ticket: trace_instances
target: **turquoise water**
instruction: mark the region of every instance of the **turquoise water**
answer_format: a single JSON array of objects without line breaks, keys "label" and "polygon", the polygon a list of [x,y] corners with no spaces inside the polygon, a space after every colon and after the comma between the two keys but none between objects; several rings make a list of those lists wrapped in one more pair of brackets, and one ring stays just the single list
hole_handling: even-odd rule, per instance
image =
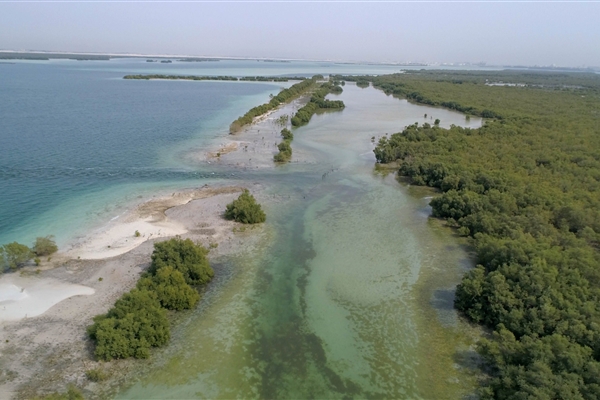
[{"label": "turquoise water", "polygon": [[[143,195],[159,187],[194,186],[219,176],[219,171],[200,171],[178,162],[178,149],[203,146],[226,129],[231,120],[252,106],[268,99],[268,94],[279,90],[280,85],[247,83],[205,82],[130,81],[121,79],[123,73],[114,71],[110,63],[90,63],[99,67],[88,68],[89,63],[64,62],[5,64],[0,71],[0,116],[3,120],[0,135],[0,243],[16,240],[27,243],[40,235],[55,234],[61,245],[81,232],[98,218],[113,217],[105,214],[129,197]],[[121,63],[117,69],[135,73],[141,63]]]},{"label": "turquoise water", "polygon": [[[429,225],[427,201],[409,194],[409,189],[398,184],[392,176],[375,173],[371,139],[423,119],[424,112],[439,118],[446,124],[471,124],[476,127],[481,121],[466,121],[463,115],[444,110],[421,107],[386,96],[376,90],[347,85],[340,97],[346,104],[345,111],[315,115],[307,126],[294,130],[293,152],[311,153],[314,163],[292,163],[251,176],[267,187],[267,239],[259,247],[242,248],[237,256],[217,263],[217,280],[210,286],[201,306],[176,328],[170,346],[157,352],[152,361],[140,367],[116,398],[126,399],[171,398],[392,398],[403,399],[458,398],[472,390],[472,380],[455,367],[453,355],[460,346],[468,346],[452,306],[453,288],[468,262],[466,252],[448,235]],[[430,274],[442,280],[431,283]]]},{"label": "turquoise water", "polygon": [[229,123],[251,107],[267,101],[269,95],[292,83],[279,83],[132,81],[120,79],[126,74],[144,73],[252,76],[310,76],[314,74],[377,74],[399,72],[399,67],[374,65],[335,64],[323,62],[270,63],[251,61],[148,63],[143,59],[117,59],[108,61],[82,61],[62,60],[40,61],[16,61],[12,64],[0,64],[0,211],[0,243],[15,241],[29,243],[37,236],[55,234],[59,244],[63,245],[103,221],[114,217],[132,200],[161,189],[195,186],[227,176],[223,171],[183,163],[181,152],[204,148],[212,141],[226,134]]},{"label": "turquoise water", "polygon": [[[309,154],[310,163],[289,163],[274,169],[241,172],[232,167],[188,163],[186,154],[207,146],[225,136],[230,122],[249,108],[267,100],[281,86],[265,83],[126,81],[119,78],[128,73],[179,73],[209,75],[291,75],[321,73],[372,73],[395,72],[393,67],[235,61],[198,63],[149,64],[141,60],[116,60],[108,62],[25,62],[0,66],[0,115],[4,120],[0,133],[0,243],[16,240],[28,243],[37,235],[55,234],[63,244],[123,211],[127,205],[163,190],[240,180],[262,184],[268,217],[262,242],[242,247],[236,256],[215,260],[216,276],[198,309],[188,314],[174,329],[171,345],[155,352],[149,363],[140,363],[120,389],[117,398],[435,398],[457,398],[471,391],[473,381],[456,363],[455,352],[470,345],[465,330],[452,309],[453,289],[469,260],[464,250],[451,236],[428,219],[427,200],[395,182],[394,176],[375,172],[372,137],[399,131],[408,124],[424,121],[424,113],[441,119],[443,127],[451,124],[477,126],[482,121],[450,111],[414,105],[349,83],[338,97],[346,103],[345,110],[315,115],[307,126],[294,130],[293,154]],[[238,233],[240,242],[247,242],[249,233]]]}]

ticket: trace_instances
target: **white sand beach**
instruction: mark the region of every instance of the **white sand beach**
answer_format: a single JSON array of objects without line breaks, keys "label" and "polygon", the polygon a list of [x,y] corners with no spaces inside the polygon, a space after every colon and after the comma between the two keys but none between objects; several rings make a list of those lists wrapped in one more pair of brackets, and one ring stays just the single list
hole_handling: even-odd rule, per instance
[{"label": "white sand beach", "polygon": [[[30,266],[0,276],[0,399],[36,397],[42,391],[64,390],[65,382],[86,383],[85,371],[95,365],[86,336],[86,327],[91,324],[93,317],[106,312],[122,294],[134,287],[141,273],[148,267],[154,243],[175,235],[194,240],[212,248],[209,259],[234,252],[240,240],[232,233],[237,223],[223,219],[225,206],[239,196],[244,188],[237,186],[219,186],[185,190],[144,202],[61,252],[52,256],[52,262],[44,262],[38,267]],[[262,188],[257,185],[247,188],[260,197]],[[140,237],[135,237],[135,230],[140,231]],[[127,365],[115,363],[116,368]]]},{"label": "white sand beach", "polygon": [[56,304],[70,297],[81,295],[91,295],[95,293],[95,290],[87,286],[72,284],[49,278],[41,278],[37,276],[19,276],[15,274],[9,274],[0,277],[0,322],[19,320],[25,318],[31,318],[42,314]]}]

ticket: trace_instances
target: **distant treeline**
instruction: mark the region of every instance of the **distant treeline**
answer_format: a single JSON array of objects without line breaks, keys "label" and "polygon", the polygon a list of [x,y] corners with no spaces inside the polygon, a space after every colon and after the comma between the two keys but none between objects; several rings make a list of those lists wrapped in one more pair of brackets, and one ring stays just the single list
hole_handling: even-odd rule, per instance
[{"label": "distant treeline", "polygon": [[[462,235],[469,237],[476,252],[477,266],[465,275],[456,292],[455,307],[469,319],[493,330],[492,338],[481,340],[478,350],[489,364],[489,378],[483,382],[479,395],[483,399],[600,399],[600,134],[600,76],[593,74],[498,72],[417,71],[409,73],[364,78],[387,93],[406,97],[422,103],[446,107],[489,118],[481,128],[471,129],[453,126],[449,129],[418,123],[379,141],[374,153],[379,163],[398,162],[400,174],[416,184],[437,188],[442,193],[431,201],[433,216],[445,219]],[[488,86],[487,81],[520,82],[527,86]],[[343,77],[357,82],[360,77]]]},{"label": "distant treeline", "polygon": [[31,53],[9,52],[0,52],[0,60],[38,60],[63,59],[67,59],[81,61],[98,61],[96,60],[104,61],[112,59],[110,56],[102,55],[81,55],[77,54],[49,53]]},{"label": "distant treeline", "polygon": [[313,93],[309,102],[305,106],[298,110],[291,120],[292,125],[298,127],[308,123],[314,113],[320,110],[335,109],[343,109],[345,106],[342,100],[329,100],[325,99],[325,96],[330,93],[339,94],[343,91],[342,87],[331,82],[325,82]]},{"label": "distant treeline", "polygon": [[164,80],[194,80],[198,81],[209,80],[234,81],[238,81],[238,77],[228,76],[197,76],[191,75],[187,76],[183,75],[168,75],[154,74],[152,75],[127,75],[122,78],[124,79],[147,80],[159,79]]},{"label": "distant treeline", "polygon": [[277,95],[273,96],[269,102],[253,108],[251,109],[245,114],[234,121],[230,126],[230,133],[236,133],[245,125],[251,124],[254,118],[264,114],[276,108],[281,104],[287,103],[300,96],[315,86],[318,78],[316,76],[310,79],[306,79],[293,85],[289,88],[281,90]]},{"label": "distant treeline", "polygon": [[260,76],[252,77],[242,77],[240,78],[232,76],[215,76],[173,75],[152,74],[154,75],[127,75],[122,79],[127,79],[150,80],[154,79],[169,80],[191,80],[200,81],[209,80],[232,81],[249,81],[272,82],[287,82],[291,80],[304,80],[307,78],[301,77],[258,77]]},{"label": "distant treeline", "polygon": [[296,80],[301,81],[307,79],[306,77],[267,77],[257,76],[255,77],[242,77],[238,79],[241,81],[250,81],[271,82],[286,82],[292,80]]},{"label": "distant treeline", "polygon": [[221,60],[217,58],[185,58],[183,59],[179,59],[176,61],[183,62],[217,62]]}]

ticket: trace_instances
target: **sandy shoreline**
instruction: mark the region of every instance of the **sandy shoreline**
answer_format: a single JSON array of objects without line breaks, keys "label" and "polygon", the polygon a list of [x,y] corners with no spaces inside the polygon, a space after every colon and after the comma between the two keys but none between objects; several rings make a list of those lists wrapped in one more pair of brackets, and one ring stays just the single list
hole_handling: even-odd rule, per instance
[{"label": "sandy shoreline", "polygon": [[[310,100],[311,94],[306,94],[289,103],[285,104],[254,119],[253,123],[244,127],[239,132],[219,138],[219,144],[215,143],[210,150],[193,150],[185,157],[194,163],[201,163],[218,164],[245,170],[252,169],[275,168],[277,164],[273,163],[273,157],[278,151],[277,145],[282,141],[280,133],[284,127],[291,129],[290,121],[293,115]],[[291,162],[300,163],[311,163],[316,162],[309,155],[295,150]],[[288,115],[288,124],[282,125],[278,122],[278,118]]]},{"label": "sandy shoreline", "polygon": [[[29,398],[54,391],[64,391],[67,383],[72,383],[80,387],[93,386],[85,377],[84,372],[98,364],[93,359],[91,345],[84,332],[94,316],[106,312],[122,294],[134,287],[142,271],[148,267],[154,242],[176,234],[213,247],[209,255],[210,259],[235,252],[233,229],[239,224],[223,219],[225,205],[235,199],[244,188],[240,186],[216,186],[181,191],[140,204],[129,212],[86,237],[65,251],[54,256],[52,262],[43,263],[40,267],[25,267],[17,273],[8,273],[0,276],[0,287],[6,289],[0,299],[0,398]],[[260,197],[261,188],[256,185],[248,188]],[[139,237],[134,236],[137,229],[140,233]]]},{"label": "sandy shoreline", "polygon": [[[52,256],[52,260],[42,260],[40,267],[24,267],[19,274],[13,273],[0,276],[0,286],[7,289],[6,299],[0,297],[0,398],[27,398],[55,391],[64,391],[68,382],[94,392],[94,384],[85,378],[85,371],[99,364],[93,360],[92,348],[85,331],[94,316],[106,312],[123,293],[134,287],[141,273],[148,267],[154,242],[178,235],[203,243],[207,247],[212,244],[210,259],[236,252],[233,229],[237,224],[222,217],[226,204],[235,199],[244,188],[240,186],[214,186],[179,191],[141,203]],[[242,169],[274,168],[273,157],[281,140],[280,133],[283,126],[276,121],[282,114],[290,117],[309,100],[310,95],[305,95],[260,117],[237,134],[219,138],[220,144],[208,150],[187,154],[193,162],[221,164]],[[122,368],[132,361],[111,362],[109,368]],[[260,201],[262,187],[248,187]],[[291,162],[310,162],[307,157],[295,155]],[[4,304],[8,306],[3,318]]]}]

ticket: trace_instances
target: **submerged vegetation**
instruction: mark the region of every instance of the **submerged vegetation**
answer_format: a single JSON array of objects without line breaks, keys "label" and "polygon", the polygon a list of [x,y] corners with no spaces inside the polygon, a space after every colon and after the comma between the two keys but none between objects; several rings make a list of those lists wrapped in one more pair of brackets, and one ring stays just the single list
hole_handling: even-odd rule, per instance
[{"label": "submerged vegetation", "polygon": [[167,344],[170,338],[170,328],[166,310],[174,310],[178,311],[192,308],[199,302],[200,296],[198,292],[192,285],[207,284],[215,275],[206,258],[208,252],[203,246],[194,243],[189,239],[184,240],[178,237],[154,245],[151,266],[138,282],[136,288],[122,296],[106,314],[95,317],[92,325],[88,327],[88,334],[95,343],[95,355],[98,359],[107,361],[112,359],[127,358],[149,358],[151,347],[159,347]]},{"label": "submerged vegetation", "polygon": [[244,190],[242,194],[234,201],[226,206],[225,217],[228,219],[247,224],[263,223],[266,219],[266,215],[262,209],[261,205],[257,203],[254,197],[248,190]]},{"label": "submerged vegetation", "polygon": [[[399,162],[399,175],[407,177],[415,184],[438,188],[442,193],[431,201],[433,216],[445,219],[463,235],[470,237],[476,250],[477,266],[466,275],[457,289],[455,305],[469,320],[494,329],[492,337],[481,341],[479,351],[492,368],[489,379],[482,383],[481,398],[488,399],[600,399],[600,135],[600,76],[589,74],[495,72],[417,72],[368,78],[377,89],[421,103],[444,107],[487,118],[483,127],[472,129],[413,124],[402,131],[380,140],[374,151],[379,163]],[[518,82],[518,86],[490,86],[489,81]],[[350,81],[358,77],[343,77]]]}]

